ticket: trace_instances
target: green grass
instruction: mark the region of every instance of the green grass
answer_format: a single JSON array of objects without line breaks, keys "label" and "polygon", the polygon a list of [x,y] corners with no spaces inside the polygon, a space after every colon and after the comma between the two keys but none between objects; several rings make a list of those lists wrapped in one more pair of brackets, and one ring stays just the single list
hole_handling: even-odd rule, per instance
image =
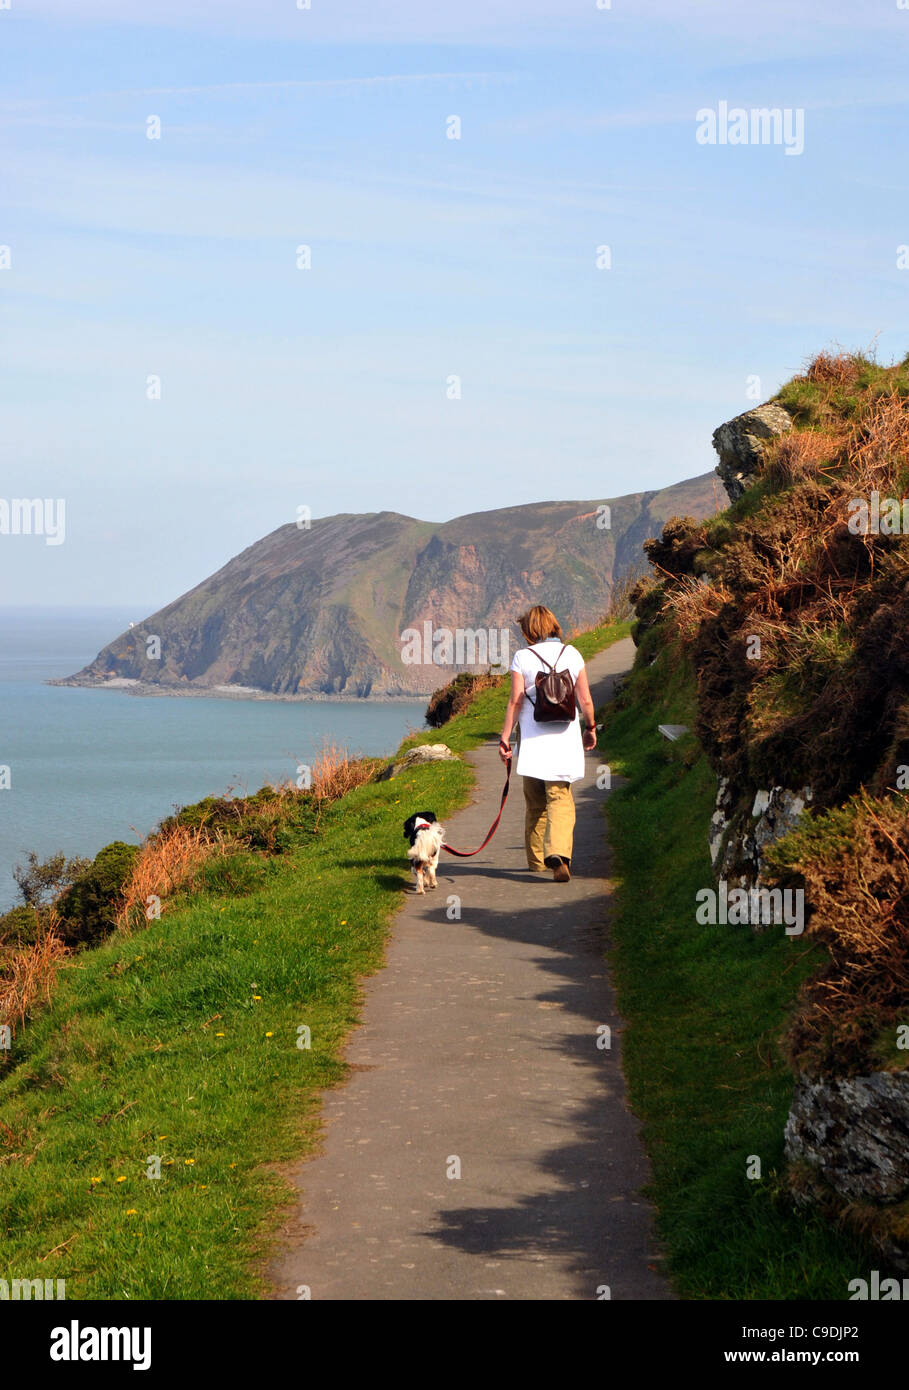
[{"label": "green grass", "polygon": [[[407,777],[361,787],[328,810],[318,839],[307,837],[287,855],[267,861],[243,896],[204,893],[171,902],[161,919],[141,932],[80,954],[61,974],[51,1001],[16,1042],[15,1067],[0,1084],[0,1223],[5,1232],[5,1277],[66,1277],[68,1296],[89,1298],[218,1299],[256,1296],[263,1286],[254,1266],[289,1189],[270,1165],[309,1152],[317,1141],[316,1093],[344,1079],[337,1050],[358,1016],[359,980],[380,966],[387,926],[408,877],[402,859],[401,821],[412,805],[429,803],[443,816],[464,801],[473,777],[466,764],[453,762],[414,769]],[[462,750],[494,733],[502,716],[487,699],[482,712],[459,721],[452,740]],[[150,1155],[162,1158],[160,1179],[145,1176]],[[311,1029],[311,1049],[297,1048],[299,1025]]]},{"label": "green grass", "polygon": [[852,354],[855,367],[854,376],[845,382],[809,381],[798,375],[782,386],[772,400],[780,404],[792,414],[796,425],[801,428],[818,428],[832,418],[853,419],[871,397],[895,391],[904,397],[909,395],[909,357],[894,365],[879,364],[863,352]]},{"label": "green grass", "polygon": [[607,623],[571,638],[572,643],[587,662],[596,653],[616,641],[630,635],[633,625],[631,621]]},{"label": "green grass", "polygon": [[[393,780],[363,786],[328,808],[316,837],[309,824],[287,825],[284,854],[267,859],[244,851],[206,866],[207,891],[169,901],[161,920],[74,957],[59,976],[51,999],[16,1040],[10,1067],[0,1084],[0,1226],[4,1231],[3,1278],[65,1278],[70,1299],[220,1299],[260,1297],[265,1287],[261,1266],[290,1189],[276,1166],[312,1151],[318,1142],[318,1093],[345,1079],[339,1049],[358,1016],[361,979],[381,966],[388,925],[408,880],[400,824],[413,807],[429,805],[443,818],[467,799],[473,774],[463,761],[424,766]],[[460,754],[500,732],[507,693],[505,681],[440,730],[424,731],[402,744],[443,741]],[[625,633],[618,628],[597,630],[593,649]],[[296,1046],[301,1024],[311,1031],[311,1049]],[[145,1176],[152,1155],[161,1158],[160,1178]]]},{"label": "green grass", "polygon": [[[618,890],[611,931],[619,1008],[628,1026],[622,1038],[631,1105],[640,1118],[653,1169],[652,1196],[672,1278],[681,1297],[707,1299],[844,1299],[848,1281],[879,1262],[853,1238],[791,1205],[783,1186],[783,1131],[794,1083],[778,1044],[801,979],[820,963],[819,949],[774,927],[756,935],[748,927],[702,926],[695,923],[695,893],[714,884],[705,840],[717,784],[692,735],[672,745],[658,735],[657,723],[693,723],[695,692],[679,666],[665,656],[632,678],[633,702],[609,715],[602,741],[611,769],[629,780],[609,797],[608,814]],[[746,1163],[753,1154],[761,1160],[761,1180],[746,1178]]]}]

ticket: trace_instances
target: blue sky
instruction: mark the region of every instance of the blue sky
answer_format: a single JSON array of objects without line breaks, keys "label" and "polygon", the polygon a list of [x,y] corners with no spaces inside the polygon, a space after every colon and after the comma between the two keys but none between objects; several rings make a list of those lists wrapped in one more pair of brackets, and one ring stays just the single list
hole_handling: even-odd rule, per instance
[{"label": "blue sky", "polygon": [[[137,619],[175,597],[305,506],[318,515],[388,509],[432,519],[555,497],[602,498],[662,486],[713,467],[713,427],[749,406],[747,378],[759,376],[764,398],[823,346],[877,347],[883,361],[906,354],[906,271],[897,270],[897,246],[909,242],[905,170],[909,12],[885,3],[700,3],[509,0],[375,4],[282,0],[14,0],[0,15],[2,243],[11,247],[2,294],[3,497],[65,497],[66,543],[47,547],[38,536],[0,536],[0,603],[135,603]],[[779,146],[698,145],[695,112],[719,103],[805,109],[805,152],[792,158]],[[296,247],[312,247],[312,270],[296,269]],[[596,247],[611,247],[612,270],[596,269]],[[161,400],[146,400],[146,379],[161,377]],[[461,117],[461,140],[446,139],[448,116]],[[148,117],[161,118],[161,140],[146,139]],[[451,375],[461,377],[461,400],[445,396]]]}]

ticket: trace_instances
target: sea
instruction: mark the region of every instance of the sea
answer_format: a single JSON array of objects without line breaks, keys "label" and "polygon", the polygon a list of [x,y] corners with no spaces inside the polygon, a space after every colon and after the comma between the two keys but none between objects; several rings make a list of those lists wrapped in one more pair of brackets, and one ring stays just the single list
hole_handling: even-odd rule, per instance
[{"label": "sea", "polygon": [[43,860],[60,849],[70,855],[92,856],[113,839],[137,844],[172,810],[208,795],[252,793],[264,784],[297,778],[299,765],[310,764],[325,745],[339,745],[354,755],[382,756],[392,753],[409,731],[423,728],[426,702],[319,701],[283,702],[233,698],[137,696],[118,691],[50,686],[44,682],[79,671],[137,615],[121,607],[82,609],[0,608],[0,768],[9,767],[9,787],[0,787],[0,912],[20,900],[12,870],[32,850]]}]

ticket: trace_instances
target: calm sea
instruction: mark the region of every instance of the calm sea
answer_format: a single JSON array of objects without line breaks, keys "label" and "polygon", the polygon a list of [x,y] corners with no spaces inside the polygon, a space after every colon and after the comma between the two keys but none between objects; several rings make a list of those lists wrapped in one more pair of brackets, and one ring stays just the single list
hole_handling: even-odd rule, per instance
[{"label": "calm sea", "polygon": [[339,744],[354,754],[382,755],[392,752],[410,729],[423,727],[425,703],[288,703],[209,698],[143,698],[110,691],[48,687],[42,681],[75,673],[137,615],[122,608],[76,610],[7,608],[0,611],[0,762],[11,768],[11,788],[0,792],[0,911],[12,906],[18,895],[11,871],[30,849],[43,858],[56,851],[90,856],[114,838],[136,843],[177,806],[232,789],[238,793],[257,790],[263,783],[297,776],[297,764],[311,762],[325,743]]}]

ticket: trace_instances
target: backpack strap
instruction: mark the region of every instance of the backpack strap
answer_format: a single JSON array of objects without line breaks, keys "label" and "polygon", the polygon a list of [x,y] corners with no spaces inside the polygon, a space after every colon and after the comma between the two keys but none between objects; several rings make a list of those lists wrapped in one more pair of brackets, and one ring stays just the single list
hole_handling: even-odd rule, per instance
[{"label": "backpack strap", "polygon": [[548,667],[550,671],[555,671],[557,667],[558,662],[569,644],[565,643],[557,656],[554,664],[550,664],[546,658],[542,656],[542,654],[535,650],[534,653],[543,664]]}]

